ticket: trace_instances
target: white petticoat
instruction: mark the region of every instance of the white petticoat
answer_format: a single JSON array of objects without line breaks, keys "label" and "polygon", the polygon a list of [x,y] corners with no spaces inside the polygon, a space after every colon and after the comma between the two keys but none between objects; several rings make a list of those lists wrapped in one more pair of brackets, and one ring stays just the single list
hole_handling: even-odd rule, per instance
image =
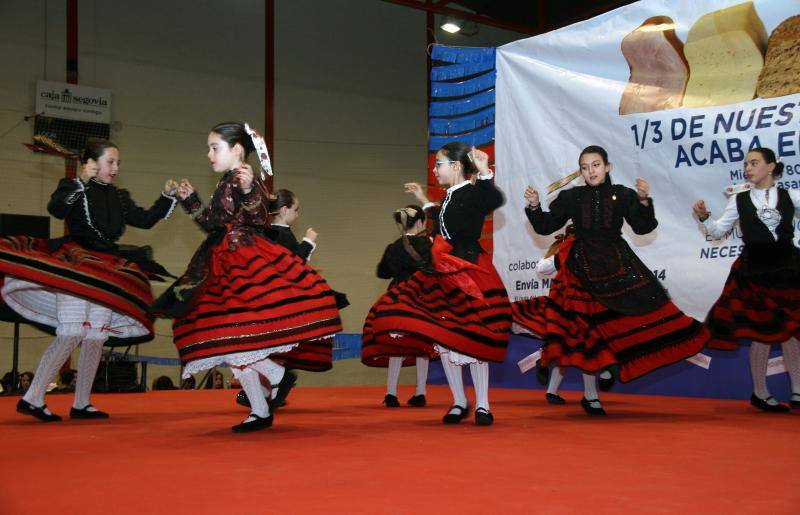
[{"label": "white petticoat", "polygon": [[512,322],[512,326],[511,330],[512,334],[518,335],[521,334],[525,334],[533,336],[538,338],[538,336],[533,334],[530,330],[523,326],[514,322]]},{"label": "white petticoat", "polygon": [[[41,285],[11,276],[5,276],[1,292],[3,299],[9,307],[26,319],[56,328],[58,324],[57,307],[57,295],[60,291],[48,288]],[[143,336],[149,334],[148,329],[138,321],[126,315],[111,310],[112,316],[108,331],[116,337],[125,338]],[[87,300],[86,304],[93,304]]]},{"label": "white petticoat", "polygon": [[272,354],[287,352],[298,346],[298,343],[291,344],[252,351],[236,353],[210,357],[191,361],[185,365],[182,376],[185,379],[198,372],[219,366],[243,366],[260,361],[268,357]]},{"label": "white petticoat", "polygon": [[481,361],[475,358],[441,346],[435,343],[434,347],[442,359],[446,359],[452,363],[459,366],[474,363],[482,363]]}]

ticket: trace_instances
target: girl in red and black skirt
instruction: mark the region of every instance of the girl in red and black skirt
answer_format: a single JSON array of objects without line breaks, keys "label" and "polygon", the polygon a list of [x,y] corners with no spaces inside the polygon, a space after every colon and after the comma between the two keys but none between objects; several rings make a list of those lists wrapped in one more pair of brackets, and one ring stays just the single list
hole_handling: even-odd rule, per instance
[{"label": "girl in red and black skirt", "polygon": [[[307,263],[316,249],[317,232],[312,228],[308,228],[302,241],[298,241],[291,228],[299,218],[300,202],[296,194],[287,189],[281,189],[270,199],[269,214],[272,218],[267,235],[271,240],[281,245]],[[308,371],[324,371],[330,368],[330,359],[312,356],[312,359],[304,359],[304,355],[308,356],[317,353],[327,354],[332,353],[332,347],[325,342],[320,341],[312,346],[310,342],[293,349],[286,354],[275,357],[280,362],[291,362]],[[263,391],[273,411],[282,406],[289,391],[296,383],[297,375],[287,368],[282,379],[283,387],[264,388]],[[333,289],[338,309],[341,309],[349,305],[346,295]],[[246,392],[242,390],[236,397],[236,403],[251,408]]]},{"label": "girl in red and black skirt", "polygon": [[[215,125],[208,137],[208,157],[214,172],[222,174],[209,206],[205,208],[190,183],[183,179],[177,191],[184,208],[209,236],[194,255],[185,273],[156,303],[154,311],[158,316],[174,317],[173,337],[184,367],[184,376],[217,366],[228,365],[241,384],[251,403],[251,413],[242,423],[232,427],[233,432],[247,432],[272,426],[273,416],[261,389],[260,374],[278,388],[277,406],[293,384],[284,367],[324,370],[331,367],[333,334],[342,329],[334,294],[323,279],[300,258],[267,237],[269,195],[263,181],[246,163],[246,157],[263,141],[243,123],[232,122]],[[262,146],[258,153],[262,161],[268,163],[266,148]]]},{"label": "girl in red and black skirt", "polygon": [[167,180],[164,191],[151,208],[145,210],[135,204],[127,190],[116,188],[112,183],[119,172],[120,152],[116,145],[103,139],[89,143],[81,158],[82,168],[78,178],[61,180],[48,205],[48,211],[57,218],[65,220],[70,235],[58,239],[44,240],[20,236],[0,238],[0,277],[3,281],[2,296],[5,303],[26,319],[55,329],[56,339],[45,352],[39,364],[30,388],[17,405],[17,411],[45,421],[62,420],[47,408],[44,399],[47,386],[77,346],[81,345],[73,407],[70,412],[70,418],[93,419],[108,418],[108,414],[91,406],[89,398],[104,344],[110,336],[133,343],[153,339],[153,321],[146,313],[153,300],[148,278],[161,279],[167,272],[151,260],[149,248],[121,247],[116,244],[128,225],[141,228],[151,228],[159,221],[168,217],[176,203],[173,196],[177,183]]},{"label": "girl in red and black skirt", "polygon": [[[467,416],[469,411],[464,389],[461,366],[469,364],[476,395],[475,422],[481,426],[494,423],[488,400],[489,361],[503,362],[511,329],[511,311],[504,285],[492,264],[491,257],[482,250],[479,241],[484,219],[503,203],[502,193],[494,186],[487,154],[458,142],[445,145],[437,152],[434,173],[440,185],[447,186],[446,195],[438,209],[429,201],[418,183],[406,183],[406,190],[414,195],[436,222],[432,252],[433,272],[418,271],[407,280],[392,286],[374,305],[365,322],[362,349],[362,362],[369,365],[389,357],[421,356],[430,358],[439,354],[455,403],[442,420],[447,424],[458,423]],[[476,179],[474,185],[468,178],[474,174]]]},{"label": "girl in red and black skirt", "polygon": [[[525,324],[516,323],[513,327],[515,332],[519,333],[528,334],[543,340],[547,330],[546,307],[548,300],[546,295],[518,301],[512,303],[512,315],[514,320]],[[549,276],[555,274],[560,268],[564,267],[565,256],[557,254],[563,243],[566,248],[570,248],[574,239],[574,225],[569,224],[563,234],[557,236],[543,258],[536,263],[536,273],[540,276]],[[535,373],[537,380],[542,386],[546,386],[545,398],[548,403],[554,405],[561,405],[566,404],[566,400],[557,393],[559,389],[565,373],[565,368],[558,366],[547,367],[538,365]],[[610,372],[606,370],[599,374],[600,391],[608,391],[613,386],[614,380]]]},{"label": "girl in red and black skirt", "polygon": [[721,217],[716,220],[712,219],[702,200],[695,202],[693,209],[709,237],[720,238],[728,232],[738,220],[745,248],[733,264],[721,295],[709,312],[707,323],[712,333],[711,347],[729,350],[737,348],[741,339],[750,340],[750,364],[754,391],[751,397],[751,405],[768,412],[788,412],[790,407],[779,403],[771,396],[767,387],[766,376],[771,344],[782,343],[784,365],[789,373],[792,386],[791,408],[800,408],[800,327],[800,251],[794,244],[794,220],[800,207],[800,191],[776,186],[775,179],[781,176],[784,165],[776,161],[775,153],[770,148],[754,148],[746,155],[744,165],[745,178],[752,187],[731,197]]},{"label": "girl in red and black skirt", "polygon": [[536,233],[545,235],[553,233],[571,220],[575,227],[575,237],[566,239],[559,249],[560,266],[544,305],[544,315],[527,320],[523,310],[515,310],[515,322],[523,326],[544,322],[544,327],[536,329],[544,333],[541,366],[575,366],[584,372],[584,396],[581,405],[589,415],[605,415],[596,387],[595,374],[606,369],[615,373],[623,383],[656,369],[676,362],[698,353],[708,340],[708,333],[701,323],[683,314],[670,300],[666,292],[652,273],[636,256],[621,235],[622,222],[626,220],[636,234],[645,234],[655,229],[657,223],[647,181],[641,178],[636,180],[636,190],[612,184],[608,175],[611,168],[606,151],[599,146],[589,146],[579,156],[580,169],[586,185],[562,191],[545,212],[541,207],[538,193],[532,186],[525,189],[526,213]]},{"label": "girl in red and black skirt", "polygon": [[[394,242],[387,246],[377,267],[376,275],[383,279],[391,279],[390,288],[408,279],[419,270],[431,270],[431,250],[432,244],[426,230],[426,216],[421,206],[409,205],[394,212],[393,219],[403,235]],[[370,366],[388,366],[387,391],[384,400],[386,407],[394,408],[400,406],[397,393],[400,371],[403,366],[416,365],[416,393],[406,402],[411,406],[423,408],[426,404],[426,385],[430,358],[424,356],[408,357],[393,356],[383,360],[374,359],[370,361]]]}]

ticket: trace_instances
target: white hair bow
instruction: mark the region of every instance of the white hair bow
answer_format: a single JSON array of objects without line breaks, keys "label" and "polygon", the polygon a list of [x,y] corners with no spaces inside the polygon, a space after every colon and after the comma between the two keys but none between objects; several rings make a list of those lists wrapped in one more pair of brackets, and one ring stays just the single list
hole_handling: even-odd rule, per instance
[{"label": "white hair bow", "polygon": [[264,172],[265,170],[268,175],[273,176],[273,172],[270,159],[265,141],[262,136],[261,136],[246,123],[245,122],[244,127],[246,131],[250,136],[258,155],[262,170],[260,179],[265,180]]}]

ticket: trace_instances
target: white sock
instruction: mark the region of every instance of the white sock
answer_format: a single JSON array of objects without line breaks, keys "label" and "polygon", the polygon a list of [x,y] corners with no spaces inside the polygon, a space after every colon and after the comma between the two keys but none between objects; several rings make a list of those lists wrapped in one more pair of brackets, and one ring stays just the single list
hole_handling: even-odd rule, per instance
[{"label": "white sock", "polygon": [[42,407],[47,386],[53,379],[60,368],[67,360],[86,334],[86,328],[85,323],[89,314],[89,303],[82,299],[63,293],[56,293],[56,317],[58,321],[56,328],[56,338],[44,352],[34,375],[30,387],[23,398],[27,402],[37,407]]},{"label": "white sock", "polygon": [[476,409],[482,408],[488,411],[490,410],[489,405],[488,393],[489,383],[489,366],[487,362],[478,362],[474,363],[470,363],[470,370],[475,391],[476,399]]},{"label": "white sock", "polygon": [[57,336],[51,345],[45,351],[39,363],[35,372],[34,377],[28,390],[23,397],[25,401],[37,407],[42,407],[45,403],[44,399],[47,387],[55,377],[58,371],[81,341],[83,329],[81,328],[81,334],[65,335],[61,335]]},{"label": "white sock", "polygon": [[555,366],[551,368],[549,381],[547,389],[547,393],[556,395],[559,388],[563,378],[564,374],[562,367]]},{"label": "white sock", "polygon": [[400,357],[390,357],[388,362],[387,383],[387,394],[390,395],[397,396],[397,390],[401,368],[404,358]]},{"label": "white sock", "polygon": [[[277,394],[277,385],[285,375],[285,368],[282,366],[269,359],[263,359],[263,360],[247,365],[268,379],[271,386],[271,399],[275,398]],[[251,396],[248,392],[248,398]]]},{"label": "white sock", "polygon": [[457,405],[463,408],[467,408],[467,401],[464,389],[461,367],[451,362],[446,354],[441,355],[441,362],[450,388],[454,399],[454,405]]},{"label": "white sock", "polygon": [[262,378],[259,378],[260,380],[262,396],[265,398],[271,397],[270,390],[270,389],[266,387],[261,379]]},{"label": "white sock", "polygon": [[770,345],[752,341],[749,354],[750,362],[750,366],[753,383],[753,390],[756,396],[771,405],[777,405],[777,401],[773,399],[767,400],[771,396],[768,389],[766,375],[770,349]]},{"label": "white sock", "polygon": [[[793,396],[800,396],[800,341],[794,338],[782,343],[783,359],[784,365],[789,374],[791,382]],[[796,400],[800,399],[792,399]]]},{"label": "white sock", "polygon": [[[90,404],[90,395],[101,357],[103,346],[108,336],[104,338],[95,338],[91,339],[85,338],[81,344],[81,348],[78,363],[74,401],[73,406],[77,409],[82,409]],[[95,411],[97,410],[90,406],[89,411]]]},{"label": "white sock", "polygon": [[[269,408],[266,399],[263,395],[259,374],[255,369],[248,365],[245,369],[232,368],[233,375],[238,379],[250,402],[251,408],[251,413],[263,418],[269,416]],[[246,421],[250,420],[251,416],[244,420]]]},{"label": "white sock", "polygon": [[583,373],[584,391],[584,396],[587,400],[591,401],[599,399],[596,382],[595,375],[591,374]]},{"label": "white sock", "polygon": [[65,294],[57,293],[56,298],[57,320],[56,337],[52,344],[47,348],[40,361],[29,389],[23,397],[25,401],[37,407],[44,405],[44,398],[47,387],[55,377],[58,371],[81,341],[86,333],[87,328],[84,324],[88,315],[89,303],[82,299]]},{"label": "white sock", "polygon": [[415,395],[426,395],[426,384],[428,375],[429,363],[429,359],[424,357],[416,357],[416,390]]},{"label": "white sock", "polygon": [[599,374],[599,377],[603,379],[611,379],[612,377],[611,371],[605,370]]},{"label": "white sock", "polygon": [[[90,325],[82,342],[77,371],[75,395],[73,406],[77,409],[82,409],[89,405],[91,391],[102,354],[103,347],[109,336],[108,328],[112,317],[112,311],[107,308],[87,302],[88,306],[88,314],[87,318]],[[93,408],[88,409],[92,411],[97,411]]]}]

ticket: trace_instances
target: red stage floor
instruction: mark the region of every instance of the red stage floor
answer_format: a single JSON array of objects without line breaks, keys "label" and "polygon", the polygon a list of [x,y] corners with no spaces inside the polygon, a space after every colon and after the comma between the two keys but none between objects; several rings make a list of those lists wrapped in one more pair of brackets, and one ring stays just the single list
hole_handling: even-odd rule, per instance
[{"label": "red stage floor", "polygon": [[[449,405],[449,391],[442,387],[429,388],[430,407],[389,409],[380,406],[384,391],[377,387],[296,388],[271,429],[245,435],[232,434],[228,427],[242,420],[247,412],[232,403],[236,391],[179,391],[93,396],[94,404],[112,414],[110,421],[73,421],[45,424],[15,413],[16,396],[0,398],[0,456],[5,474],[0,484],[0,514],[137,513],[201,514],[250,513],[647,513],[800,513],[800,412],[782,416],[758,412],[743,401],[731,401],[606,394],[607,419],[587,418],[578,404],[579,393],[566,391],[567,406],[547,406],[541,391],[491,390],[496,425],[478,428],[471,417],[459,426],[443,426],[440,420]],[[55,413],[68,414],[72,395],[54,395],[47,398]],[[402,402],[412,393],[401,389]]]}]

